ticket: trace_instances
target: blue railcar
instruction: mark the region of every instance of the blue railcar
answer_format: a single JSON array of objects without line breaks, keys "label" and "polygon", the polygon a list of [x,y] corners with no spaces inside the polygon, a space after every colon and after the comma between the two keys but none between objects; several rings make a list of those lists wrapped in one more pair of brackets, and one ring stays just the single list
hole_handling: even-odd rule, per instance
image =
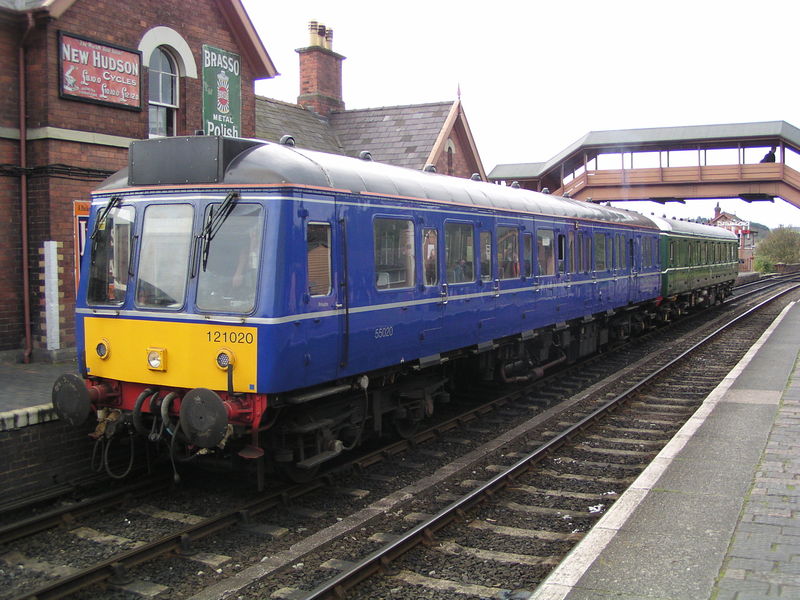
[{"label": "blue railcar", "polygon": [[[390,425],[406,435],[456,384],[475,379],[526,380],[561,362],[571,361],[643,330],[670,314],[671,300],[663,296],[663,226],[637,213],[532,192],[257,141],[197,136],[133,142],[128,169],[112,177],[93,194],[90,244],[83,261],[76,311],[81,375],[59,378],[52,394],[59,415],[81,424],[93,408],[101,418],[95,437],[104,437],[109,423],[121,421],[152,439],[166,439],[191,451],[202,449],[279,465],[295,476],[312,473],[317,466]],[[730,278],[714,280],[717,299],[729,292]]]}]

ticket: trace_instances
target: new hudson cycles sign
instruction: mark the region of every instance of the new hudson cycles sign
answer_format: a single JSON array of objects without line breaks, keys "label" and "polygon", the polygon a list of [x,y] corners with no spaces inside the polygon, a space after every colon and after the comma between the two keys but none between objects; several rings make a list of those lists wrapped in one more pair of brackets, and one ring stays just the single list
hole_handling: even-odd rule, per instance
[{"label": "new hudson cycles sign", "polygon": [[233,137],[239,137],[241,133],[241,77],[240,73],[241,61],[240,56],[204,44],[202,49],[203,59],[203,115],[204,131],[206,135],[211,135]]},{"label": "new hudson cycles sign", "polygon": [[107,105],[132,110],[140,110],[141,62],[141,53],[138,51],[64,32],[59,30],[59,72],[60,80],[59,93],[62,98]]}]

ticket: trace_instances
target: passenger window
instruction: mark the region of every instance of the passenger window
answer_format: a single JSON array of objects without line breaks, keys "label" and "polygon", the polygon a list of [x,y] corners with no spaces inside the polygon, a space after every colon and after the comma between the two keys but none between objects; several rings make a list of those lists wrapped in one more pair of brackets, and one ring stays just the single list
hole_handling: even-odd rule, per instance
[{"label": "passenger window", "polygon": [[566,266],[566,237],[562,234],[558,234],[558,268],[559,273],[564,273]]},{"label": "passenger window", "polygon": [[331,293],[332,289],[331,264],[331,227],[329,223],[308,223],[307,228],[307,264],[308,292],[310,296],[325,296]]},{"label": "passenger window", "polygon": [[439,279],[438,272],[438,232],[434,229],[423,229],[423,254],[425,286],[432,286],[438,284]]},{"label": "passenger window", "polygon": [[617,234],[616,236],[617,248],[615,268],[620,269],[625,269],[627,264],[626,253],[625,240],[623,235]]},{"label": "passenger window", "polygon": [[587,273],[592,270],[592,237],[587,234],[581,236],[583,241],[583,272]]},{"label": "passenger window", "polygon": [[485,282],[491,280],[492,276],[492,251],[491,234],[487,231],[482,231],[479,238],[480,242],[479,248],[480,252],[480,268],[481,280]]},{"label": "passenger window", "polygon": [[644,268],[649,267],[648,260],[649,238],[644,238],[640,238],[640,245],[641,267]]},{"label": "passenger window", "polygon": [[634,249],[635,247],[633,238],[628,238],[628,254],[627,254],[629,261],[628,266],[632,271],[635,266],[635,253]]},{"label": "passenger window", "polygon": [[517,228],[507,227],[497,227],[498,249],[499,273],[499,279],[509,279],[520,277],[519,258],[519,236]]},{"label": "passenger window", "polygon": [[473,226],[469,224],[445,223],[445,257],[447,282],[452,283],[462,283],[474,281],[474,239]]},{"label": "passenger window", "polygon": [[604,271],[607,269],[606,254],[606,239],[605,234],[599,233],[595,233],[594,236],[595,262],[594,267],[595,271]]},{"label": "passenger window", "polygon": [[533,251],[532,236],[529,232],[523,235],[523,247],[524,256],[523,273],[525,277],[531,277],[533,272]]},{"label": "passenger window", "polygon": [[569,273],[576,273],[576,255],[577,253],[575,243],[575,235],[573,231],[569,231],[568,234],[568,244],[569,266]]},{"label": "passenger window", "polygon": [[412,287],[414,281],[414,230],[412,221],[401,219],[391,219],[379,218],[374,220],[374,256],[376,272],[376,287],[380,290]]},{"label": "passenger window", "polygon": [[539,275],[555,275],[555,236],[553,230],[537,230],[537,237],[538,271]]}]

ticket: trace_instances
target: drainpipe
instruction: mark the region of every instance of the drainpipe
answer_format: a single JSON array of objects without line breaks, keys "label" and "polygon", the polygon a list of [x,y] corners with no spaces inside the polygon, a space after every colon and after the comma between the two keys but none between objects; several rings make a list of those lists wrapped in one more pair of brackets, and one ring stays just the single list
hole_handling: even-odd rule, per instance
[{"label": "drainpipe", "polygon": [[22,253],[23,294],[24,306],[25,346],[23,357],[23,363],[30,363],[33,349],[29,271],[28,209],[27,186],[27,139],[26,116],[26,58],[25,45],[28,37],[34,26],[34,20],[31,12],[26,12],[27,26],[20,40],[18,52],[19,74],[19,122],[20,142],[19,146],[20,158],[20,185]]}]

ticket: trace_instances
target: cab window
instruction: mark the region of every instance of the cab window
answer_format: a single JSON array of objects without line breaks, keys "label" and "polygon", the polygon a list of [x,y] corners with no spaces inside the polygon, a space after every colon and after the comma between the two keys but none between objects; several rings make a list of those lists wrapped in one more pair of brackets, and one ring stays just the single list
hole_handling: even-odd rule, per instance
[{"label": "cab window", "polygon": [[194,210],[191,205],[171,204],[169,205],[151,205],[146,208],[144,215],[136,292],[136,305],[140,307],[178,309],[184,304],[187,276],[189,269],[189,257],[192,238],[193,216]]},{"label": "cab window", "polygon": [[[260,205],[237,203],[219,227],[212,239],[206,240],[198,276],[196,306],[203,311],[246,313],[252,311],[255,307],[257,284],[261,258],[261,249],[263,222],[263,209]],[[206,214],[206,223],[212,208],[216,211],[220,205],[215,204],[208,207]]]},{"label": "cab window", "polygon": [[89,304],[119,305],[123,303],[127,290],[130,265],[131,243],[135,213],[131,206],[112,207],[103,218],[103,207],[98,215],[103,219],[98,221],[91,236],[91,261],[89,273],[87,300]]}]

